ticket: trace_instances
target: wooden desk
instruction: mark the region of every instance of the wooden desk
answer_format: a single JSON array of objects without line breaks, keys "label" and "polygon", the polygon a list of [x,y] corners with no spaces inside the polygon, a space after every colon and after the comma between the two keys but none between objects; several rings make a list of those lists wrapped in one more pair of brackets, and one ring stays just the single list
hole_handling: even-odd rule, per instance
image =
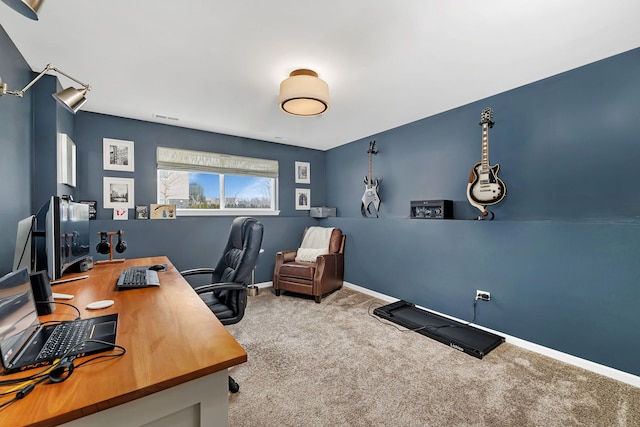
[{"label": "wooden desk", "polygon": [[[51,426],[69,422],[68,426],[139,425],[152,422],[156,425],[205,425],[209,426],[228,425],[228,395],[227,368],[245,362],[247,354],[206,306],[165,256],[127,260],[123,263],[98,264],[88,273],[69,275],[71,277],[89,274],[90,278],[53,286],[53,292],[73,294],[75,298],[67,302],[79,307],[83,318],[119,312],[119,319],[116,344],[126,347],[126,355],[115,358],[103,358],[76,369],[70,378],[64,382],[56,384],[46,382],[37,386],[31,394],[0,411],[0,426],[28,425]],[[150,265],[167,262],[169,270],[159,274],[161,287],[118,291],[115,285],[122,269],[138,265]],[[71,307],[57,304],[53,314],[41,317],[41,321],[74,319],[77,314]],[[85,310],[89,302],[112,298],[116,303],[109,308],[98,310]],[[1,378],[24,377],[24,372]],[[191,419],[186,424],[181,419]],[[86,359],[77,359],[76,364]]]}]

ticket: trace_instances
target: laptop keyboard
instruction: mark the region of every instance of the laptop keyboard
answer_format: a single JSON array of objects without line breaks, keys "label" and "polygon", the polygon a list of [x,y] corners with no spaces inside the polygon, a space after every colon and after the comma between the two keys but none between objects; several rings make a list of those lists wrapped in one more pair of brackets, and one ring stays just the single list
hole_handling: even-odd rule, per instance
[{"label": "laptop keyboard", "polygon": [[117,283],[117,287],[120,289],[133,288],[138,288],[152,286],[159,286],[160,284],[157,272],[146,268],[137,268],[133,267],[122,271]]},{"label": "laptop keyboard", "polygon": [[44,360],[62,357],[66,355],[71,351],[77,353],[82,347],[84,342],[88,337],[90,329],[90,323],[83,321],[74,321],[60,324],[57,326],[47,340],[37,357],[37,360]]}]

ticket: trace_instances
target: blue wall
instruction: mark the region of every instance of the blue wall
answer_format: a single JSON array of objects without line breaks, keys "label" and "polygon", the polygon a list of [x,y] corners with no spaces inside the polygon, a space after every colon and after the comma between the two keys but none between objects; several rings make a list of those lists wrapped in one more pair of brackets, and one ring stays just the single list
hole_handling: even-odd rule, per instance
[{"label": "blue wall", "polygon": [[[276,251],[298,247],[304,227],[317,223],[306,211],[295,211],[295,161],[310,162],[311,184],[296,186],[311,189],[311,200],[313,204],[323,204],[325,197],[325,153],[321,151],[147,122],[81,111],[76,115],[74,132],[78,158],[78,177],[77,194],[79,200],[97,200],[97,220],[92,222],[92,252],[99,240],[97,232],[124,230],[128,248],[122,256],[130,257],[156,255],[168,255],[179,269],[183,269],[214,264],[223,249],[231,223],[232,217],[179,217],[175,220],[160,221],[144,220],[134,220],[134,210],[129,211],[130,221],[111,221],[113,209],[103,209],[103,177],[135,178],[135,204],[147,205],[156,202],[156,147],[161,146],[174,147],[277,160],[279,164],[280,215],[276,217],[259,217],[265,226],[263,249],[256,272],[256,282],[271,281]],[[103,171],[103,137],[134,141],[135,172]],[[94,257],[101,260],[106,257],[94,252]]]},{"label": "blue wall", "polygon": [[[33,155],[32,132],[32,105],[31,94],[28,92],[23,99],[10,95],[6,95],[0,98],[0,180],[2,184],[0,188],[0,223],[1,235],[3,243],[0,247],[0,276],[12,269],[16,228],[18,221],[32,213],[32,178],[33,170],[32,163]],[[7,84],[9,90],[18,90],[25,86],[32,78],[32,74],[24,59],[0,25],[0,76],[3,82]]]},{"label": "blue wall", "polygon": [[[348,235],[345,279],[350,282],[470,321],[473,317],[472,303],[477,289],[491,291],[492,301],[479,303],[477,323],[505,333],[634,374],[640,374],[640,331],[637,327],[637,307],[640,302],[640,193],[634,179],[640,154],[640,49],[635,50],[333,149],[327,153],[327,205],[336,206],[341,217],[324,221],[328,225],[341,227]],[[500,176],[508,187],[506,199],[491,208],[496,216],[494,221],[472,221],[480,213],[466,201],[466,186],[471,166],[481,158],[480,114],[484,107],[493,107],[495,126],[489,132],[490,164],[501,163]],[[379,154],[373,158],[373,176],[380,179],[381,210],[379,219],[362,219],[359,207],[367,171],[367,152],[369,140],[376,140]],[[409,219],[410,200],[453,199],[455,220],[431,220]]]},{"label": "blue wall", "polygon": [[67,134],[73,141],[74,115],[59,104],[51,95],[62,89],[54,76],[45,75],[31,88],[35,114],[33,115],[34,131],[34,162],[36,174],[33,190],[34,209],[37,209],[50,199],[51,195],[70,195],[76,198],[76,188],[63,184],[57,184],[57,138],[59,133]]}]

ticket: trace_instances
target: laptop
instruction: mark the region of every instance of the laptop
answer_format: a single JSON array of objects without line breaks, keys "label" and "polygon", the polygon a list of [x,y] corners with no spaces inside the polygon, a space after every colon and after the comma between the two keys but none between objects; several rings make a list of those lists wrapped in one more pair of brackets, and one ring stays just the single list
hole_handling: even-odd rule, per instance
[{"label": "laptop", "polygon": [[[81,356],[114,349],[116,337],[118,314],[114,314],[47,325],[40,324],[38,316],[29,274],[26,268],[22,268],[0,278],[0,353],[2,366],[5,374],[49,364],[63,356]],[[64,346],[51,354],[53,341],[63,342]],[[70,334],[68,338],[61,341],[59,333]],[[102,342],[93,342],[89,340],[99,340]]]}]

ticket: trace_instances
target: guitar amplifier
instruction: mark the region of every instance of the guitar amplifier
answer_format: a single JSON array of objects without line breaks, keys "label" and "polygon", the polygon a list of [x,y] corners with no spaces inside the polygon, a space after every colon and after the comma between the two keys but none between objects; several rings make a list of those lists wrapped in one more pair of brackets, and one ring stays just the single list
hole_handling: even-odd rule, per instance
[{"label": "guitar amplifier", "polygon": [[410,218],[415,219],[453,219],[453,204],[451,200],[423,200],[421,201],[411,201],[410,214]]}]

